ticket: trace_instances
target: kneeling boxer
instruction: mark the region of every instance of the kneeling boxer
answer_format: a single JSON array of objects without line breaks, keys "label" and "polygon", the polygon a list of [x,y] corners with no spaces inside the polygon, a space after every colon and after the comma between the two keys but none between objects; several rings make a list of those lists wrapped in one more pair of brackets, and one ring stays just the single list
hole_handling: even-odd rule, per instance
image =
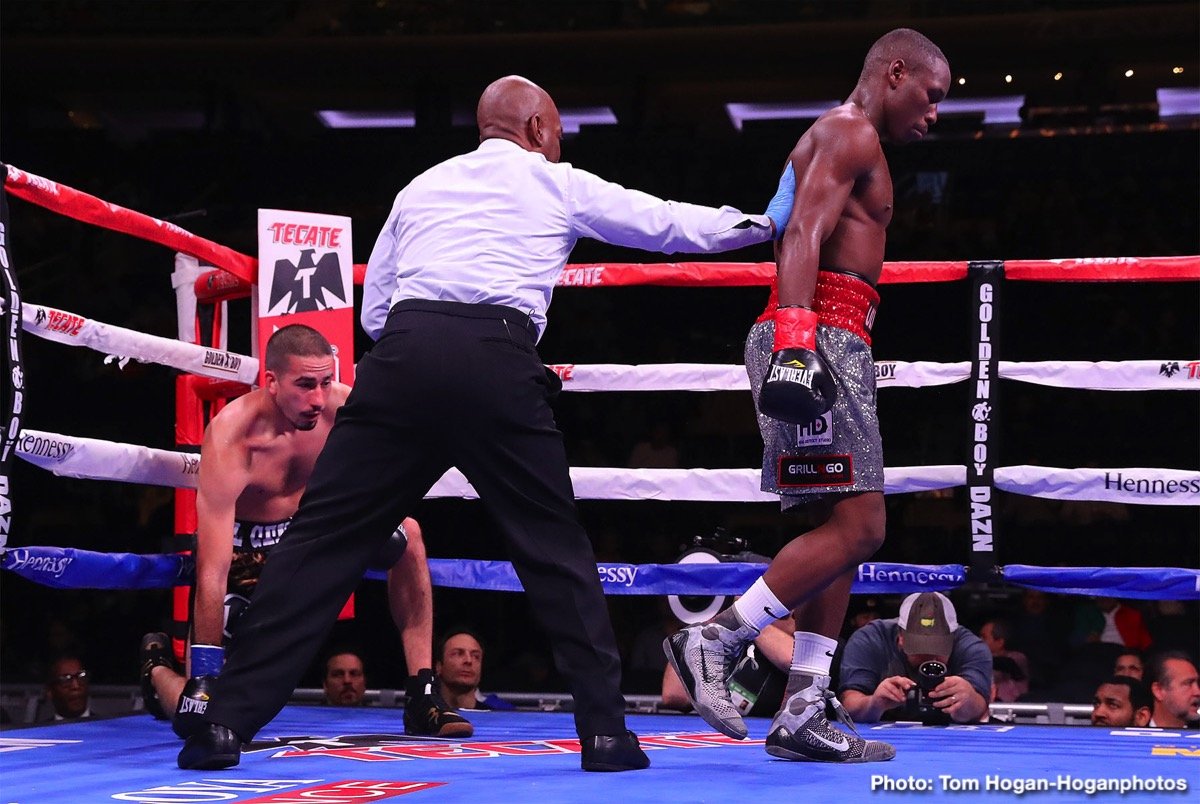
[{"label": "kneeling boxer", "polygon": [[[272,546],[283,538],[349,387],[333,381],[334,359],[330,344],[319,332],[301,324],[278,329],[266,346],[266,384],[229,403],[208,423],[203,440],[196,507],[198,520],[193,615],[187,679],[174,670],[166,634],[146,634],[141,647],[141,683],[147,709],[164,720],[171,711],[174,730],[183,738],[202,726],[210,682],[219,673],[224,657],[223,642],[231,636],[236,650],[237,618],[252,598],[258,576]],[[409,676],[404,721],[405,733],[446,737],[470,737],[473,726],[443,702],[432,671],[432,592],[424,546],[418,522],[407,517],[380,550],[372,566],[388,571],[388,605],[401,636]],[[295,667],[296,681],[306,668]]]}]

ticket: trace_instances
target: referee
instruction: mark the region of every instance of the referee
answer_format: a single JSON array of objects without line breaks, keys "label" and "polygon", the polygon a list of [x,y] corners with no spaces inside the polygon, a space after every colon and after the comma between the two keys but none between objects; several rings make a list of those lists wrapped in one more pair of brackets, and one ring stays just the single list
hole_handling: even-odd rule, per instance
[{"label": "referee", "polygon": [[241,747],[278,713],[376,551],[402,516],[411,511],[446,470],[455,466],[466,476],[497,523],[537,619],[551,639],[556,664],[570,683],[583,770],[618,771],[646,768],[650,762],[625,724],[620,661],[590,542],[578,519],[563,442],[549,403],[562,385],[542,364],[535,347],[543,330],[554,284],[580,237],[661,252],[721,252],[769,240],[790,214],[793,187],[782,186],[766,216],[665,201],[560,163],[562,125],[556,106],[544,89],[511,75],[489,85],[476,108],[481,144],[477,149],[432,167],[400,191],[368,262],[361,321],[376,344],[357,366],[356,383],[334,426],[285,537],[271,554],[206,711],[208,726],[187,740],[177,759],[180,768],[211,769],[237,765]]}]

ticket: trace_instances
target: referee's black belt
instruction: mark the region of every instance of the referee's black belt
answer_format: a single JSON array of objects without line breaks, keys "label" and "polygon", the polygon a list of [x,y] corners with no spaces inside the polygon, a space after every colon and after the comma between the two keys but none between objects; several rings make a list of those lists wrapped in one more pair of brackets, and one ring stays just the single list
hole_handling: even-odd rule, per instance
[{"label": "referee's black belt", "polygon": [[436,313],[450,316],[483,319],[502,320],[517,327],[528,335],[533,343],[537,341],[537,329],[529,314],[505,305],[468,303],[438,300],[416,299],[406,299],[398,302],[390,308],[388,316],[389,322],[393,316],[406,311],[415,311]]}]

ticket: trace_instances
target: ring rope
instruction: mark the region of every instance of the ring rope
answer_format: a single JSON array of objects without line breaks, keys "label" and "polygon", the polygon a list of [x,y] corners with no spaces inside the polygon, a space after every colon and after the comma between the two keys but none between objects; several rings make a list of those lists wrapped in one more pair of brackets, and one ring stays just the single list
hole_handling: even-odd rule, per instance
[{"label": "ring rope", "polygon": [[[197,345],[119,327],[56,308],[26,302],[22,311],[23,330],[43,338],[72,346],[84,346],[124,362],[132,359],[145,363],[156,363],[201,376],[252,384],[256,381],[260,363],[255,357]],[[1055,387],[1100,390],[1200,390],[1200,360],[1160,359],[1116,361],[1000,361],[1000,378]],[[552,364],[548,366],[564,381],[564,390],[582,392],[611,391],[748,391],[749,382],[741,365],[677,363],[673,364]],[[962,382],[969,377],[969,362],[876,361],[877,387],[928,387]]]},{"label": "ring rope", "polygon": [[27,332],[58,343],[87,347],[116,360],[122,368],[130,358],[145,363],[156,363],[201,376],[252,384],[257,381],[259,366],[257,358],[153,335],[96,321],[73,313],[42,305],[26,303],[22,312],[22,327]]},{"label": "ring rope", "polygon": [[45,178],[24,171],[11,165],[6,165],[5,189],[11,194],[69,217],[101,227],[125,233],[187,253],[229,272],[247,281],[253,281],[257,273],[257,260],[209,240],[199,237],[176,225],[106,201]]},{"label": "ring rope", "polygon": [[[7,165],[4,188],[15,196],[75,219],[132,235],[193,255],[249,284],[257,278],[257,260],[151,216],[110,203],[70,187]],[[775,269],[773,263],[698,263],[568,265],[559,279],[559,286],[596,287],[645,284],[668,285],[769,285]],[[1042,260],[1012,260],[1004,262],[1007,279],[1049,281],[1179,281],[1200,279],[1200,256],[1073,258]],[[913,261],[885,263],[880,283],[946,281],[967,278],[968,261]],[[354,265],[355,282],[361,284],[365,273],[365,264]]]},{"label": "ring rope", "polygon": [[[15,547],[0,556],[0,568],[53,588],[130,589],[166,588],[190,583],[195,570],[191,555],[106,553],[59,547]],[[1000,568],[1006,583],[1048,592],[1144,599],[1200,600],[1200,570],[1177,568],[1040,567],[1013,563]],[[607,562],[597,564],[597,574],[606,594],[631,595],[737,595],[761,575],[766,564],[735,562],[700,564],[631,564]],[[949,591],[968,581],[968,572],[962,564],[920,565],[867,562],[858,567],[852,589],[855,594],[899,594],[926,590]],[[432,581],[436,586],[491,591],[522,591],[510,562],[432,558],[428,560]],[[382,580],[385,573],[368,571],[365,577]]]},{"label": "ring rope", "polygon": [[[182,488],[196,488],[200,458],[198,453],[158,449],[131,444],[24,429],[15,452],[26,461],[61,476],[83,479],[112,480]],[[597,467],[570,467],[570,472],[577,499],[760,502],[777,501],[777,497],[760,491],[758,469],[632,469]],[[885,470],[885,493],[898,493],[935,490],[965,485],[965,466],[892,467]],[[427,498],[477,499],[478,495],[458,469],[451,469],[428,491]]]},{"label": "ring rope", "polygon": [[[995,487],[1012,493],[1062,500],[1119,502],[1150,505],[1200,506],[1200,471],[1153,468],[1067,468],[1021,465],[995,468]],[[15,451],[23,459],[57,475],[85,479],[112,480],[185,488],[195,488],[201,459],[197,453],[173,451],[25,429]],[[569,468],[577,499],[736,502],[776,502],[778,496],[761,491],[759,469],[631,469],[607,467],[573,467]],[[930,491],[966,485],[966,467],[959,464],[885,468],[885,494]],[[427,498],[476,499],[478,495],[458,469],[451,469],[427,492]]]}]

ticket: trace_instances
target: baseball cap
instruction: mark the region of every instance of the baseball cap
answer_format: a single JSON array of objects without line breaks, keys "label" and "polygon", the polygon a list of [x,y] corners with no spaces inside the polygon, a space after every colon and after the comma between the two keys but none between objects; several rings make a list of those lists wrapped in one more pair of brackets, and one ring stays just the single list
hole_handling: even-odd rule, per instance
[{"label": "baseball cap", "polygon": [[937,592],[926,592],[908,595],[901,604],[899,612],[899,624],[904,632],[904,652],[911,655],[949,656],[953,647],[953,633],[958,627],[955,609],[949,599]]}]

